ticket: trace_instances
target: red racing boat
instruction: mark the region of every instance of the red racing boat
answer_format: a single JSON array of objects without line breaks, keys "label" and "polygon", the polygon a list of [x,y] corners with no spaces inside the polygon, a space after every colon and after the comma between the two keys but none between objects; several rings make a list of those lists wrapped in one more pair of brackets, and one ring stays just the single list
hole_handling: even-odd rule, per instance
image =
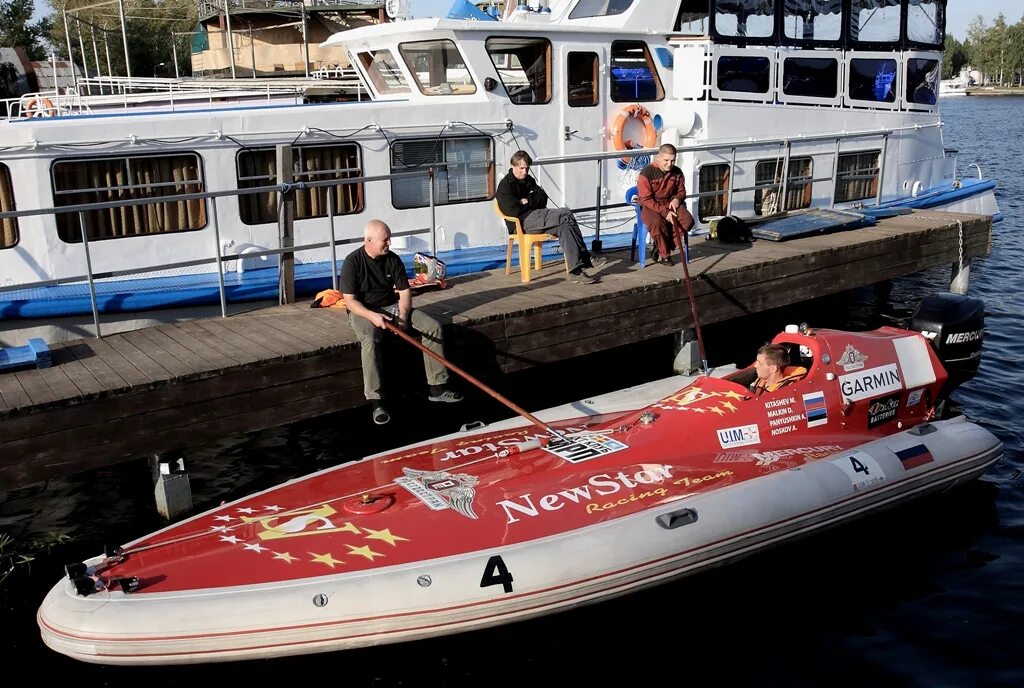
[{"label": "red racing boat", "polygon": [[977,300],[945,295],[925,302],[910,330],[887,327],[860,333],[790,327],[776,338],[805,369],[777,391],[752,395],[753,369],[731,369],[693,378],[672,378],[539,413],[541,428],[516,419],[385,453],[304,477],[187,519],[100,557],[71,566],[37,612],[42,638],[52,649],[83,661],[114,664],[160,664],[222,661],[329,651],[458,632],[543,615],[657,584],[976,477],[1003,454],[994,435],[962,417],[937,420],[951,389],[976,371],[983,333],[982,305]]}]

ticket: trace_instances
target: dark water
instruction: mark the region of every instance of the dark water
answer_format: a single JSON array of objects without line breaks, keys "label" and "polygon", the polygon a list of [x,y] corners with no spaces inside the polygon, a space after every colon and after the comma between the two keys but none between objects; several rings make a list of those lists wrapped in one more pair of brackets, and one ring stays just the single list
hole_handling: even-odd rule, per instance
[{"label": "dark water", "polygon": [[[160,527],[144,462],[133,463],[0,495],[0,532],[14,537],[6,552],[34,552],[35,561],[19,565],[0,587],[1,656],[33,675],[103,686],[139,680],[148,686],[202,685],[230,681],[246,687],[322,680],[341,686],[545,686],[570,680],[573,685],[722,685],[1024,686],[1024,458],[1017,423],[1024,413],[1019,365],[1024,358],[1020,269],[1024,254],[1018,234],[1024,228],[1022,151],[1024,98],[962,98],[944,102],[947,146],[959,148],[962,168],[975,161],[999,184],[998,200],[1006,220],[995,228],[992,256],[973,265],[971,292],[986,301],[988,315],[982,372],[954,395],[958,405],[1004,440],[1008,455],[979,482],[732,565],[610,602],[512,626],[406,644],[305,657],[189,667],[123,668],[86,665],[49,651],[40,642],[33,615],[44,594],[61,576],[63,562],[97,554],[105,543],[118,544]],[[388,429],[372,427],[365,409],[235,438],[190,453],[190,471],[196,506],[201,509],[361,455],[451,431],[466,420],[494,420],[508,415],[504,408],[477,394],[458,409],[398,408]],[[949,270],[942,268],[896,282],[887,302],[878,307],[872,290],[849,293],[704,332],[713,363],[752,359],[756,347],[787,322],[864,329],[905,319],[923,295],[948,288]],[[670,374],[670,343],[659,341],[491,382],[523,407],[535,409]],[[55,544],[57,534],[71,540]]]}]

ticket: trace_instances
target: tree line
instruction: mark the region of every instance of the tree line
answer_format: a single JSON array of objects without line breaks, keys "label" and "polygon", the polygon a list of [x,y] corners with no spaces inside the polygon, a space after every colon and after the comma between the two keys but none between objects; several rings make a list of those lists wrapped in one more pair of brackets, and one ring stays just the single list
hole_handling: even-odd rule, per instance
[{"label": "tree line", "polygon": [[988,83],[1004,86],[1024,85],[1024,16],[1015,24],[1008,24],[1004,15],[1000,13],[989,26],[979,14],[969,26],[966,39],[962,43],[950,35],[946,35],[943,74],[947,78],[956,77],[965,66],[983,73]]}]

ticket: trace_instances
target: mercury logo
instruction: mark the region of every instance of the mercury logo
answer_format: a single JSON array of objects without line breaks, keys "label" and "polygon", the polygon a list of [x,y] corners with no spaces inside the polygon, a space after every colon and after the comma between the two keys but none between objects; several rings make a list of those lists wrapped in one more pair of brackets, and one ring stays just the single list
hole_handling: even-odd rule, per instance
[{"label": "mercury logo", "polygon": [[946,344],[959,344],[973,342],[982,339],[984,332],[983,330],[978,330],[951,334],[946,339]]}]

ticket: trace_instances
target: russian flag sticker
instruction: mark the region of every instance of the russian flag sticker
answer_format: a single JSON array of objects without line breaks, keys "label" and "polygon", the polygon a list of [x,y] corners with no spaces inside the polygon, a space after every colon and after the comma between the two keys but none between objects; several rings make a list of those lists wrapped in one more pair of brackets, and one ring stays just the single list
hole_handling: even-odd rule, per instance
[{"label": "russian flag sticker", "polygon": [[895,452],[897,456],[900,460],[905,470],[909,470],[924,465],[933,461],[933,456],[924,444],[920,444],[901,450]]},{"label": "russian flag sticker", "polygon": [[818,391],[802,395],[803,402],[805,409],[805,415],[808,428],[823,425],[828,423],[828,419],[827,408],[824,395],[822,391]]}]

